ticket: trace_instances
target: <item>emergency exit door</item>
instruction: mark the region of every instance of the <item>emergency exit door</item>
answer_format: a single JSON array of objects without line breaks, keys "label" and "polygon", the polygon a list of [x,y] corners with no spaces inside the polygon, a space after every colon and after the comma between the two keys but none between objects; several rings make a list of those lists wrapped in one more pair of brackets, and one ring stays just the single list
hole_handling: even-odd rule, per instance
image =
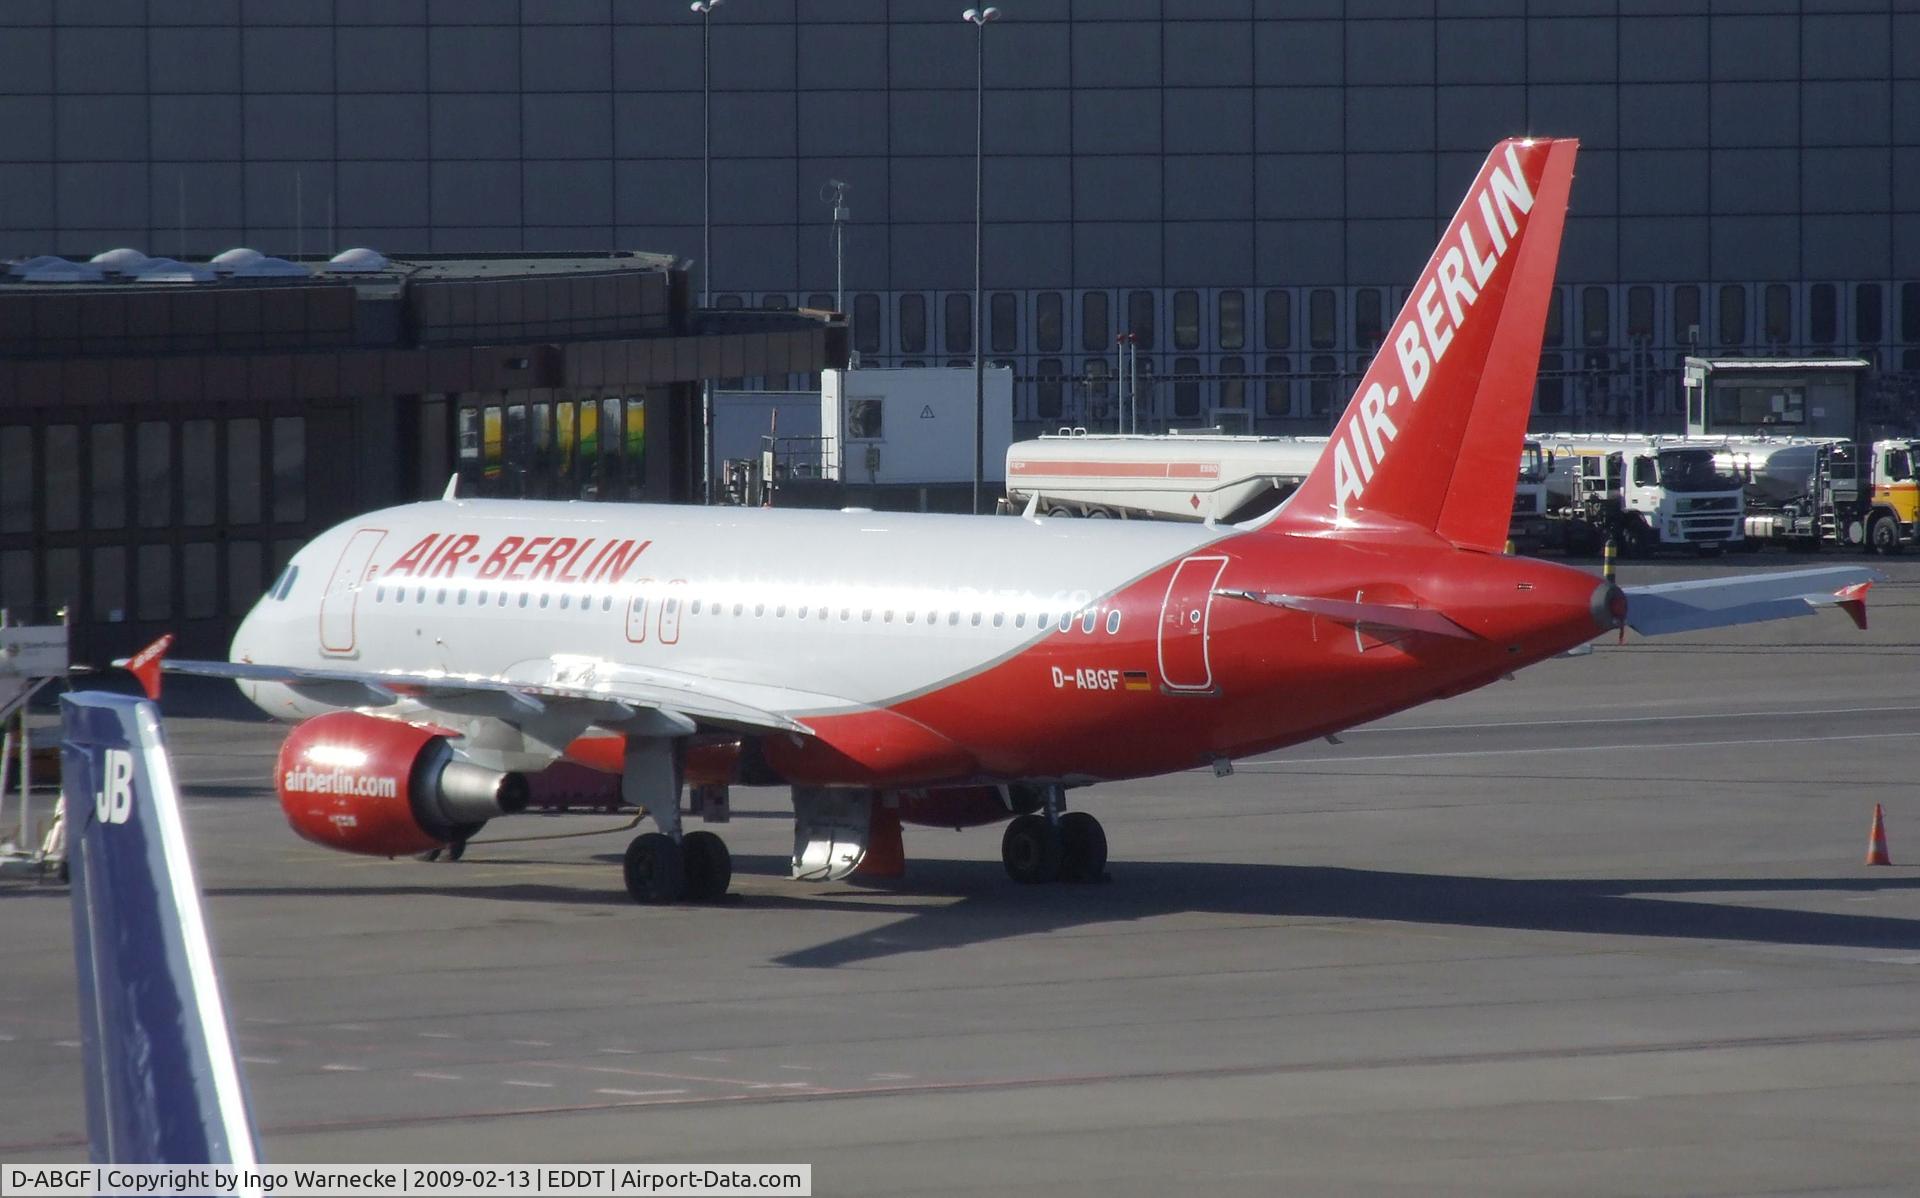
[{"label": "emergency exit door", "polygon": [[320,636],[323,652],[344,656],[356,650],[356,628],[355,613],[360,587],[376,550],[387,534],[383,529],[362,528],[354,532],[328,579],[320,604]]},{"label": "emergency exit door", "polygon": [[1209,691],[1213,686],[1208,648],[1208,627],[1213,591],[1228,559],[1220,556],[1186,558],[1175,570],[1163,602],[1158,635],[1158,655],[1162,680],[1167,689],[1182,691]]}]

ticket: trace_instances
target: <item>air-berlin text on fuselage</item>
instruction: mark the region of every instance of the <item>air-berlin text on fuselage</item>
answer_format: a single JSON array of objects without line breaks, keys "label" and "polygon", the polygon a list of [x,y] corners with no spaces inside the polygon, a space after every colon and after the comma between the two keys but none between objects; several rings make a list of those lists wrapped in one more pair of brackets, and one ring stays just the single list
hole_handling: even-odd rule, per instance
[{"label": "air-berlin text on fuselage", "polygon": [[[1535,201],[1515,146],[1508,144],[1505,170],[1496,165],[1436,254],[1434,266],[1418,288],[1391,339],[1404,387],[1371,383],[1333,441],[1334,500],[1339,517],[1345,517],[1349,500],[1360,501],[1398,430],[1388,412],[1404,397],[1411,403],[1417,401],[1499,263],[1513,244]],[[1476,222],[1486,237],[1486,253],[1481,252]]]},{"label": "air-berlin text on fuselage", "polygon": [[402,577],[424,580],[439,578],[470,578],[479,580],[530,581],[548,580],[565,584],[619,583],[650,544],[651,540],[562,536],[503,536],[482,550],[481,537],[467,533],[436,533],[425,536],[410,547],[384,571],[387,578]]}]

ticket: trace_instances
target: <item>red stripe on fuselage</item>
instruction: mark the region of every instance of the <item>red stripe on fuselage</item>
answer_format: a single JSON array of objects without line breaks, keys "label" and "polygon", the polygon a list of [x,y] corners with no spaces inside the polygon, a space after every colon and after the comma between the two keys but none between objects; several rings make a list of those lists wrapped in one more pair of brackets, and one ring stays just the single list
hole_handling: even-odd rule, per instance
[{"label": "red stripe on fuselage", "polygon": [[[1114,778],[1149,776],[1279,749],[1443,696],[1466,691],[1591,639],[1599,630],[1591,610],[1600,579],[1556,563],[1462,553],[1433,540],[1396,546],[1391,553],[1326,540],[1248,534],[1205,549],[1229,558],[1217,587],[1421,603],[1440,609],[1483,639],[1471,641],[1414,635],[1390,645],[1331,619],[1216,595],[1209,620],[1214,689],[1204,693],[1167,691],[1157,665],[1157,638],[1169,579],[1179,563],[1172,561],[1108,599],[1095,633],[1052,631],[1013,657],[973,675],[874,712],[804,716],[823,749],[768,759],[797,783],[893,786],[999,779]],[[1150,670],[1151,690],[1057,688],[1055,670]],[[1104,633],[1104,611],[1121,611],[1120,634]],[[1418,594],[1391,580],[1414,579]]]}]

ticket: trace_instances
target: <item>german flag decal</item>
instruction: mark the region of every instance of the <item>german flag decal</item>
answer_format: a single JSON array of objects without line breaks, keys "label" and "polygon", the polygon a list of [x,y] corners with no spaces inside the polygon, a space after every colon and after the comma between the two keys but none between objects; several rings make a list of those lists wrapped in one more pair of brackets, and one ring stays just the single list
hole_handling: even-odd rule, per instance
[{"label": "german flag decal", "polygon": [[1151,689],[1148,673],[1144,671],[1130,670],[1124,672],[1124,679],[1125,689],[1132,691],[1146,691]]}]

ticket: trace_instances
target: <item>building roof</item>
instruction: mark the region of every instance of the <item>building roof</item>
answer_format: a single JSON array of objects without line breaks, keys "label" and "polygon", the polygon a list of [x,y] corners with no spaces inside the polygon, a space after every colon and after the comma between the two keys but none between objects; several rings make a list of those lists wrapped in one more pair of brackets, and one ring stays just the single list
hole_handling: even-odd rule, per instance
[{"label": "building roof", "polygon": [[1812,371],[1862,370],[1872,369],[1872,363],[1862,358],[1761,358],[1755,357],[1705,358],[1689,356],[1685,359],[1685,366],[1693,370],[1757,372],[1787,372],[1802,373]]}]

